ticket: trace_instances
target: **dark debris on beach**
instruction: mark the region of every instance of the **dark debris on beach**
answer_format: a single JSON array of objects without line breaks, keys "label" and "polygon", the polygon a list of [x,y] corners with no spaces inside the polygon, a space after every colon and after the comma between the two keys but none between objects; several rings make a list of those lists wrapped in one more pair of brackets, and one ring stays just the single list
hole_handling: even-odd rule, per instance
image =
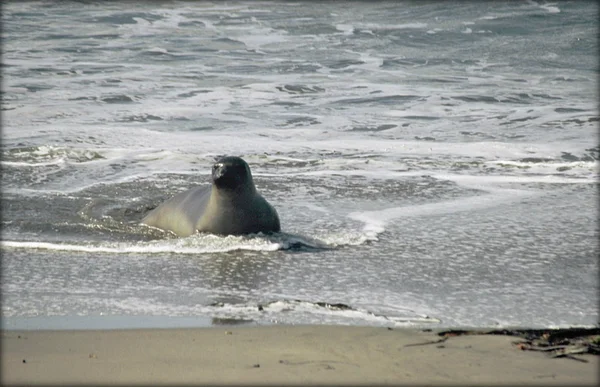
[{"label": "dark debris on beach", "polygon": [[466,330],[448,330],[437,333],[442,337],[438,342],[444,341],[450,337],[465,335],[503,335],[519,337],[521,340],[513,342],[513,345],[522,350],[547,352],[550,357],[555,358],[564,357],[583,362],[588,362],[588,360],[573,356],[577,354],[585,354],[600,355],[600,328],[563,328],[561,329],[499,329],[488,331]]}]

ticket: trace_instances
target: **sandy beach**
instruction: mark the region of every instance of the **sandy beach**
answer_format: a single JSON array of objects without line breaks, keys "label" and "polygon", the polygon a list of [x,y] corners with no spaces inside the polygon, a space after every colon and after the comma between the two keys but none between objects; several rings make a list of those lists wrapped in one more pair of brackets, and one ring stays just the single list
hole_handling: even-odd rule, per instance
[{"label": "sandy beach", "polygon": [[522,350],[512,342],[520,341],[518,337],[498,335],[459,335],[444,339],[435,331],[365,327],[319,326],[242,326],[183,329],[79,330],[51,331],[30,331],[2,330],[2,384],[213,384],[271,384],[275,385],[340,384],[468,384],[597,385],[599,356],[582,353],[575,358],[551,358],[548,353]]}]

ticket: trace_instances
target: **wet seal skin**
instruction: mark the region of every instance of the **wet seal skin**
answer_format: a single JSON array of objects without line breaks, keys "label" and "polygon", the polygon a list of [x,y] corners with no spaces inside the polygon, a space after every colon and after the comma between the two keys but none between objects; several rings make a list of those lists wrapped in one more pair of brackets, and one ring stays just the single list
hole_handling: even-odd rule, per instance
[{"label": "wet seal skin", "polygon": [[142,219],[142,224],[170,231],[181,237],[189,236],[197,232],[207,232],[222,235],[236,235],[262,232],[267,233],[280,231],[280,222],[277,212],[256,190],[248,164],[239,157],[228,156],[219,159],[212,167],[212,185],[196,187],[176,195],[159,206]]}]

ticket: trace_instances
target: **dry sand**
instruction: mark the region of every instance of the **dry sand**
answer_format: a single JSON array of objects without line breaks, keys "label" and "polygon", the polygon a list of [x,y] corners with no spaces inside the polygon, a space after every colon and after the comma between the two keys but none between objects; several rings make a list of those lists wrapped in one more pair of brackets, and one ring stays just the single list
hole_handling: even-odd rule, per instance
[{"label": "dry sand", "polygon": [[224,327],[189,329],[159,329],[63,331],[2,331],[2,384],[180,384],[260,384],[295,385],[318,384],[396,384],[474,384],[597,385],[599,357],[587,354],[577,356],[589,362],[582,362],[566,358],[550,358],[545,353],[520,350],[510,342],[520,340],[516,337],[492,335],[473,335],[452,337],[441,343],[407,346],[441,339],[436,333],[410,329],[394,329],[367,327],[316,326],[266,326],[262,327]]}]

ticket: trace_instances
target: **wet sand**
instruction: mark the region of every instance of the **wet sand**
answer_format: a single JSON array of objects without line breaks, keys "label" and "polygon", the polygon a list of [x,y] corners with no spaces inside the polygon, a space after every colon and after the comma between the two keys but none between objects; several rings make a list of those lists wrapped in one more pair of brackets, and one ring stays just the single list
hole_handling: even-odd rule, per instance
[{"label": "wet sand", "polygon": [[1,383],[10,384],[240,384],[246,385],[367,384],[472,384],[597,385],[600,356],[588,354],[577,355],[577,360],[570,358],[550,358],[546,352],[525,351],[513,344],[519,337],[496,335],[459,335],[442,340],[436,331],[425,332],[417,329],[394,329],[367,327],[323,326],[240,326],[207,328],[173,329],[28,331],[2,330]]}]

